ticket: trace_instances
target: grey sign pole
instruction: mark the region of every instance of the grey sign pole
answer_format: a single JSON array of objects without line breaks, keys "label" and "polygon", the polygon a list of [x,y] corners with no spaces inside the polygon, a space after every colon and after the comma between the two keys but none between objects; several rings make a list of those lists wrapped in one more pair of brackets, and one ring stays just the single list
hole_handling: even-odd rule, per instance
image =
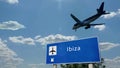
[{"label": "grey sign pole", "polygon": [[88,64],[88,68],[94,68],[93,64]]},{"label": "grey sign pole", "polygon": [[57,64],[53,64],[53,68],[57,68]]}]

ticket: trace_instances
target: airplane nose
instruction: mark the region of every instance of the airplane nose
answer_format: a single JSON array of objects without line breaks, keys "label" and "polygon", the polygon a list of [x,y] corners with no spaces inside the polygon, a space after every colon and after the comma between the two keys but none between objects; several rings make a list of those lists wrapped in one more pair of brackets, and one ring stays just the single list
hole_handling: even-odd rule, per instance
[{"label": "airplane nose", "polygon": [[72,29],[74,30],[74,26]]},{"label": "airplane nose", "polygon": [[74,30],[75,30],[75,27],[71,28]]}]

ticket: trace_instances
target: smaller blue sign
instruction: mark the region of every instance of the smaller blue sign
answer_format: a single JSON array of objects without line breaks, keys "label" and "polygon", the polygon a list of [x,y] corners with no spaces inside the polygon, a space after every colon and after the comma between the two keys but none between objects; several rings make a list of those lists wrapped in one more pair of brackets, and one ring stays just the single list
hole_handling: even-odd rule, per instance
[{"label": "smaller blue sign", "polygon": [[58,43],[48,44],[47,46],[47,50],[46,63],[49,64],[65,63],[93,63],[100,62],[100,57],[99,52],[98,41],[96,37],[92,38],[88,38],[88,39],[77,40],[71,41]]}]

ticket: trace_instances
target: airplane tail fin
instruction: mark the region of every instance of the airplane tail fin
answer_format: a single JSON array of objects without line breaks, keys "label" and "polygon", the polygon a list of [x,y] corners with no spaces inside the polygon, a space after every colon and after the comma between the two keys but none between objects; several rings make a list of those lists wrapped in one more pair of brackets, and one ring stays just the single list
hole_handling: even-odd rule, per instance
[{"label": "airplane tail fin", "polygon": [[100,6],[98,10],[97,8],[97,13],[100,14],[110,14],[105,12],[107,11],[104,11],[104,2],[102,2],[101,6]]}]

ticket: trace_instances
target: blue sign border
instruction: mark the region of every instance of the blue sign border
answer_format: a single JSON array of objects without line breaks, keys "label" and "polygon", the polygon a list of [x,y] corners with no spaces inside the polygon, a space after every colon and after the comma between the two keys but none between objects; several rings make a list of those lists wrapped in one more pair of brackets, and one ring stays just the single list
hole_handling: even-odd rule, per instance
[{"label": "blue sign border", "polygon": [[[99,63],[100,61],[100,54],[98,41],[97,37],[92,37],[94,38],[89,38],[85,39],[75,40],[66,42],[62,42],[50,44],[47,45],[47,50],[46,63],[49,64],[56,64],[60,63],[58,64],[63,63]],[[57,47],[56,51],[57,55],[49,55],[49,47],[50,47],[52,46],[57,46]],[[78,46],[78,50],[81,50],[79,51],[78,52],[73,50],[73,52],[72,52],[68,54],[69,48],[69,47],[74,48],[75,47],[77,48]],[[68,51],[67,52],[66,47],[68,47]],[[95,54],[90,54],[90,53],[94,53]],[[88,51],[85,50],[90,50]],[[90,55],[88,56],[85,55]],[[80,49],[79,47],[80,45]],[[82,47],[82,51],[81,49]],[[90,43],[91,42],[93,43]]]}]

